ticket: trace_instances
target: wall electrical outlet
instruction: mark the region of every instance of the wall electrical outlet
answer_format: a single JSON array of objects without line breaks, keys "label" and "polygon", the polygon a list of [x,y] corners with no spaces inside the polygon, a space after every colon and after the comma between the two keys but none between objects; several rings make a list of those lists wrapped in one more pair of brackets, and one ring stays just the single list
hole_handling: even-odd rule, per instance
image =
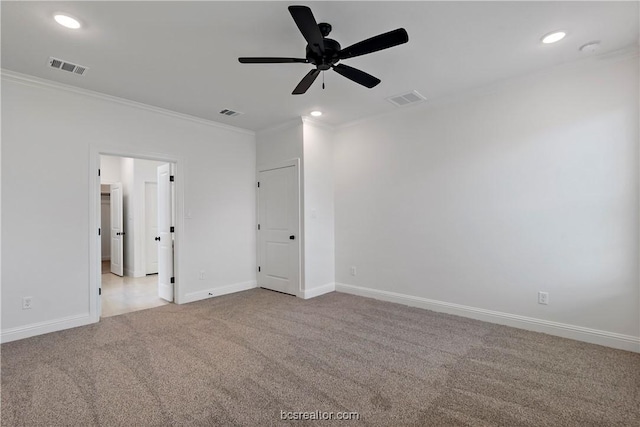
[{"label": "wall electrical outlet", "polygon": [[350,273],[352,276],[356,276],[357,275],[357,271],[355,266],[351,266],[350,269]]},{"label": "wall electrical outlet", "polygon": [[34,297],[23,297],[22,304],[22,308],[26,310],[27,309],[31,309],[32,307],[32,298]]},{"label": "wall electrical outlet", "polygon": [[204,270],[200,270],[199,275],[199,280],[204,280],[205,278],[205,272]]},{"label": "wall electrical outlet", "polygon": [[547,305],[549,302],[549,293],[540,291],[539,293],[538,291],[538,303],[541,304]]}]

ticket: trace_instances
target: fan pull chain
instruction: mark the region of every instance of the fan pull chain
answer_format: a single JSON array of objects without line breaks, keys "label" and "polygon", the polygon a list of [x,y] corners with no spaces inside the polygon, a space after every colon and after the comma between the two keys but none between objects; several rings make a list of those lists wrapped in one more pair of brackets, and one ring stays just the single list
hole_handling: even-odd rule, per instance
[{"label": "fan pull chain", "polygon": [[325,89],[324,74],[324,70],[322,73],[323,79],[322,88],[323,90]]}]

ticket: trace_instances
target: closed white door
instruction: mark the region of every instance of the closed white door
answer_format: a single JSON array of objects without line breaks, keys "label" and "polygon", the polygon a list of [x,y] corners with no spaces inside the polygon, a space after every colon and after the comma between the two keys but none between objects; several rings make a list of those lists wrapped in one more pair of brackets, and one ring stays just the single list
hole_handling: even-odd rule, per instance
[{"label": "closed white door", "polygon": [[145,182],[145,254],[146,274],[153,274],[158,273],[158,246],[156,238],[158,237],[157,198],[158,189],[157,188],[157,184],[153,182]]},{"label": "closed white door", "polygon": [[158,243],[158,296],[168,301],[173,301],[174,295],[174,284],[172,283],[173,273],[173,240],[171,230],[171,222],[172,214],[171,199],[170,164],[157,167],[157,227],[159,240]]},{"label": "closed white door", "polygon": [[116,183],[110,185],[110,211],[111,225],[110,229],[111,249],[111,255],[110,266],[111,273],[115,274],[119,276],[123,276],[123,239],[124,235],[123,222],[123,202],[122,183]]},{"label": "closed white door", "polygon": [[299,235],[299,202],[297,176],[297,166],[286,167],[259,172],[259,184],[258,191],[259,207],[258,255],[259,259],[258,284],[261,287],[293,295],[297,295],[299,288],[299,256],[300,252]]}]

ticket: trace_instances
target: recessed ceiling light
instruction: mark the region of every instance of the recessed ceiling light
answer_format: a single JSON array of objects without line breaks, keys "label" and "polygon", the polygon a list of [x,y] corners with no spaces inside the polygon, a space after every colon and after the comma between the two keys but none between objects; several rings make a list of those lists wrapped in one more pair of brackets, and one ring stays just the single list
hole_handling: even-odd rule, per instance
[{"label": "recessed ceiling light", "polygon": [[61,14],[56,14],[54,17],[57,23],[67,28],[73,29],[77,29],[81,27],[80,22],[77,20],[67,15]]},{"label": "recessed ceiling light", "polygon": [[311,114],[311,116],[318,117],[322,115],[323,113],[320,111],[319,111],[315,110],[317,111],[313,111],[309,114]]},{"label": "recessed ceiling light", "polygon": [[566,35],[566,33],[562,31],[556,31],[543,36],[542,41],[545,44],[549,44],[557,42],[563,39]]}]

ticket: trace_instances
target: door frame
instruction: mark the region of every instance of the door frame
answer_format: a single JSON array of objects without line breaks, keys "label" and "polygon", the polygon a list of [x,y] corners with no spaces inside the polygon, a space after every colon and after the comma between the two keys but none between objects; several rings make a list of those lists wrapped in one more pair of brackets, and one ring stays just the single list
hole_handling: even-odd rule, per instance
[{"label": "door frame", "polygon": [[99,296],[101,284],[101,237],[97,232],[101,228],[100,217],[101,213],[100,178],[98,171],[100,167],[100,156],[102,155],[159,161],[173,164],[173,173],[175,180],[173,188],[175,219],[174,246],[174,300],[175,304],[181,304],[185,298],[181,291],[181,272],[182,260],[181,256],[182,238],[184,227],[184,202],[183,197],[184,191],[185,161],[180,157],[165,153],[151,152],[133,149],[126,146],[102,145],[91,145],[89,151],[89,175],[88,179],[89,213],[89,282],[88,286],[89,306],[89,316],[92,323],[99,322],[101,314],[101,300]]},{"label": "door frame", "polygon": [[[256,172],[256,181],[258,181],[260,172],[294,166],[295,167],[296,185],[298,196],[298,207],[297,211],[298,219],[298,226],[297,235],[301,237],[295,240],[298,247],[298,271],[299,283],[296,297],[304,298],[304,289],[305,285],[304,272],[304,233],[301,231],[304,230],[304,215],[302,215],[304,203],[302,189],[303,183],[300,165],[301,163],[298,157],[293,159],[277,162],[261,164],[257,165]],[[257,273],[258,267],[261,263],[259,240],[258,230],[256,225],[256,280],[259,275]],[[256,190],[256,224],[260,223],[260,215],[259,211],[260,203],[260,192]],[[256,281],[258,288],[260,286],[257,279]]]}]

